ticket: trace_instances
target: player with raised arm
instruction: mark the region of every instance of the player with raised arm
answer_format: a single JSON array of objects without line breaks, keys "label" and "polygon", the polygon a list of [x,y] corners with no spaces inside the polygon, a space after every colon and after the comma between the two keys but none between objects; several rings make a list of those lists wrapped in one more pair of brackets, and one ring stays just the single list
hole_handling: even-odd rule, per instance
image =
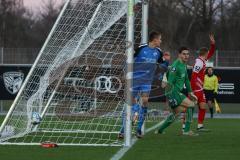
[{"label": "player with raised arm", "polygon": [[[183,134],[184,135],[193,136],[198,134],[196,134],[190,130],[190,128],[193,116],[193,110],[195,105],[194,101],[197,101],[197,97],[193,94],[188,76],[186,63],[188,62],[189,56],[189,49],[186,47],[181,47],[179,50],[178,59],[171,65],[171,69],[168,73],[168,84],[166,87],[166,95],[168,99],[169,104],[173,112],[168,115],[165,120],[163,120],[161,124],[159,129],[154,133],[157,133],[162,134],[165,129],[172,124],[184,109],[188,110],[187,111],[186,116],[186,125]],[[192,100],[191,100],[182,93],[180,92],[184,89],[184,84],[185,84],[189,95]]]},{"label": "player with raised arm", "polygon": [[198,106],[199,110],[198,115],[198,123],[197,130],[200,131],[210,131],[206,129],[205,129],[203,125],[204,119],[205,119],[206,107],[206,100],[203,88],[204,82],[205,73],[206,69],[206,61],[210,59],[213,55],[215,51],[215,42],[214,35],[210,34],[210,37],[209,35],[211,46],[209,51],[206,47],[199,48],[199,56],[195,61],[195,63],[193,67],[193,70],[191,78],[191,86],[193,91],[195,95],[198,99]]},{"label": "player with raised arm", "polygon": [[[142,138],[142,126],[144,122],[147,113],[147,109],[149,96],[151,90],[151,86],[157,66],[157,65],[161,64],[161,67],[164,67],[166,71],[168,66],[168,61],[167,61],[163,58],[163,54],[160,48],[159,48],[162,41],[161,38],[161,34],[157,32],[152,32],[149,36],[149,44],[144,44],[142,45],[135,51],[134,58],[133,81],[132,96],[132,120],[136,122],[137,120],[137,131],[136,135],[138,138]],[[123,138],[124,136],[124,125],[123,125],[118,136],[119,138]]]}]

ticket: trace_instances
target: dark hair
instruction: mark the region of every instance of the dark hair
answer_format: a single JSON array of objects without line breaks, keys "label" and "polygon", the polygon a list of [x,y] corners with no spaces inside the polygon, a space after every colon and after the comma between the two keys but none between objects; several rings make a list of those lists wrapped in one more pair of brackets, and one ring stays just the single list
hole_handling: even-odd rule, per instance
[{"label": "dark hair", "polygon": [[159,38],[160,35],[161,37],[161,33],[154,31],[150,33],[149,36],[149,42],[152,42],[154,39]]},{"label": "dark hair", "polygon": [[213,67],[207,67],[206,71],[207,75],[210,68],[211,68],[213,72],[214,72],[214,71]]},{"label": "dark hair", "polygon": [[208,52],[208,48],[204,47],[203,47],[199,49],[199,55],[202,56],[206,55]]},{"label": "dark hair", "polygon": [[213,67],[207,67],[206,71],[207,70],[208,71],[210,69],[214,70],[213,69]]},{"label": "dark hair", "polygon": [[183,50],[189,50],[187,47],[183,46],[179,48],[178,51],[179,55]]}]

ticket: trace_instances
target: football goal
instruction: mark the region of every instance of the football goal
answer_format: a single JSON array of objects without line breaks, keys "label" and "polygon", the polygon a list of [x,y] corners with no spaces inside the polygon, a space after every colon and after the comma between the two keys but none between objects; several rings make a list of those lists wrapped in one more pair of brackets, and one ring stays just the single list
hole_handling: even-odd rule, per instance
[{"label": "football goal", "polygon": [[[130,94],[128,88],[131,84],[127,77],[131,77],[131,64],[133,52],[133,47],[140,44],[142,37],[142,11],[143,5],[141,1],[127,0],[67,0],[40,52],[2,124],[0,130],[0,144],[33,145],[37,145],[48,141],[62,145],[79,145],[110,146],[129,145],[131,137],[131,129],[128,125],[125,130],[130,134],[126,138],[128,142],[118,140],[117,135],[122,124],[122,113],[125,106],[129,112],[128,96]],[[127,124],[131,125],[129,116],[127,119]]]}]

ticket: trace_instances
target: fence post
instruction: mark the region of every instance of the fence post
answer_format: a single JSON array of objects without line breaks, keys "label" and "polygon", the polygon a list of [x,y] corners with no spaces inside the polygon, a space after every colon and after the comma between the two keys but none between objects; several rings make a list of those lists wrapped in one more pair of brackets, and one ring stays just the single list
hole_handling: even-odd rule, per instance
[{"label": "fence post", "polygon": [[[4,112],[3,111],[3,102],[4,101],[0,100],[0,113]],[[4,50],[2,46],[1,48],[1,64],[3,64],[3,54]]]},{"label": "fence post", "polygon": [[3,111],[3,102],[4,101],[0,100],[0,115]]},{"label": "fence post", "polygon": [[4,49],[5,48],[1,47],[1,64],[3,64],[3,55]]},{"label": "fence post", "polygon": [[216,67],[220,66],[219,65],[218,63],[219,59],[218,52],[220,51],[216,50],[215,63]]}]

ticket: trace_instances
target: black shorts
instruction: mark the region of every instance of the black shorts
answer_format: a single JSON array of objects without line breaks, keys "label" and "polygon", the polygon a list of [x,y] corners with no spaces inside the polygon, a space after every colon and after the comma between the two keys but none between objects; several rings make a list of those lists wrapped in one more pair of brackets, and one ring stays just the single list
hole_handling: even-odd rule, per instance
[{"label": "black shorts", "polygon": [[215,97],[214,92],[214,90],[204,90],[205,95],[206,99],[206,101],[212,101],[213,102]]}]

